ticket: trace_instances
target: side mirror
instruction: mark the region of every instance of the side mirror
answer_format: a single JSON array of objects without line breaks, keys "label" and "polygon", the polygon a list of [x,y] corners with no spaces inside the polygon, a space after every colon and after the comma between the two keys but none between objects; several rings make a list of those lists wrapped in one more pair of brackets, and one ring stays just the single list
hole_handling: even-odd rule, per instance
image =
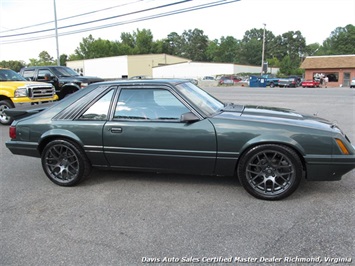
[{"label": "side mirror", "polygon": [[190,122],[195,122],[200,120],[195,114],[191,112],[187,112],[187,113],[182,114],[180,120],[181,122],[192,123]]}]

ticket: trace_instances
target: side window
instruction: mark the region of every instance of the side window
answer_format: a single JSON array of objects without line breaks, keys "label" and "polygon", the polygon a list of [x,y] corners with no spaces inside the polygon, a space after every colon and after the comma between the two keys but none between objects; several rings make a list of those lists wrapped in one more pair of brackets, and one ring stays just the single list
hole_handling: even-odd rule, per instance
[{"label": "side window", "polygon": [[34,70],[24,70],[22,75],[24,78],[32,80],[34,76]]},{"label": "side window", "polygon": [[47,80],[46,77],[46,76],[51,77],[53,77],[53,74],[47,69],[40,69],[38,72],[38,80]]},{"label": "side window", "polygon": [[109,108],[113,94],[114,90],[111,90],[102,97],[86,110],[79,118],[79,120],[106,120],[108,115]]},{"label": "side window", "polygon": [[189,112],[189,109],[180,102],[170,91],[162,89],[122,89],[115,110],[114,119],[142,120],[163,121],[180,121],[180,118],[183,113]]}]

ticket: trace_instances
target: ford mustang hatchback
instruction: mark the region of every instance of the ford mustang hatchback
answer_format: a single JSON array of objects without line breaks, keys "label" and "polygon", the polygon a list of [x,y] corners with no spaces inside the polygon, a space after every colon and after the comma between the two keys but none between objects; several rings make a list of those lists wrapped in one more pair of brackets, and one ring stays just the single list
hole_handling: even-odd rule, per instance
[{"label": "ford mustang hatchback", "polygon": [[92,167],[133,170],[224,176],[237,176],[247,192],[258,198],[268,200],[277,200],[287,197],[296,190],[302,178],[319,181],[340,180],[342,176],[355,168],[355,151],[346,135],[336,126],[321,118],[297,113],[287,109],[256,106],[247,106],[223,103],[186,80],[126,80],[98,83],[88,86],[85,90],[81,90],[47,108],[24,110],[8,109],[7,114],[15,118],[10,128],[10,140],[5,143],[13,154],[32,156],[41,158],[43,169],[50,180],[61,186],[74,186],[88,176]]}]

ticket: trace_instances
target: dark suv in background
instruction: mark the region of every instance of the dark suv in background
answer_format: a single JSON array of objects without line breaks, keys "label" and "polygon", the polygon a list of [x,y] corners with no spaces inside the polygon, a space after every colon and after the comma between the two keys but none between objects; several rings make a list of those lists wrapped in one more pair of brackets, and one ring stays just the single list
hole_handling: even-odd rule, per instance
[{"label": "dark suv in background", "polygon": [[82,76],[72,69],[68,67],[62,66],[34,66],[21,69],[20,74],[28,80],[42,82],[47,82],[53,84],[56,90],[56,94],[58,95],[59,99],[61,99],[72,93],[76,92],[80,89],[85,87],[92,83],[99,82],[104,80],[98,77],[94,77]]}]

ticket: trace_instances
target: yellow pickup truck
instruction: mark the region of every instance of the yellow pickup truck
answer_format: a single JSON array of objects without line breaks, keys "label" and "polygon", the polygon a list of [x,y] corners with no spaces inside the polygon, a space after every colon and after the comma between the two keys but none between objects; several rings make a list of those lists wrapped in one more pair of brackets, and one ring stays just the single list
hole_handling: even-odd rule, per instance
[{"label": "yellow pickup truck", "polygon": [[34,82],[28,81],[19,74],[12,70],[4,68],[0,68],[0,124],[4,125],[8,125],[12,123],[13,119],[5,114],[4,111],[6,109],[13,108],[25,105],[31,105],[45,103],[57,100],[58,96],[56,94],[55,89],[52,84],[48,83],[38,82]]}]

